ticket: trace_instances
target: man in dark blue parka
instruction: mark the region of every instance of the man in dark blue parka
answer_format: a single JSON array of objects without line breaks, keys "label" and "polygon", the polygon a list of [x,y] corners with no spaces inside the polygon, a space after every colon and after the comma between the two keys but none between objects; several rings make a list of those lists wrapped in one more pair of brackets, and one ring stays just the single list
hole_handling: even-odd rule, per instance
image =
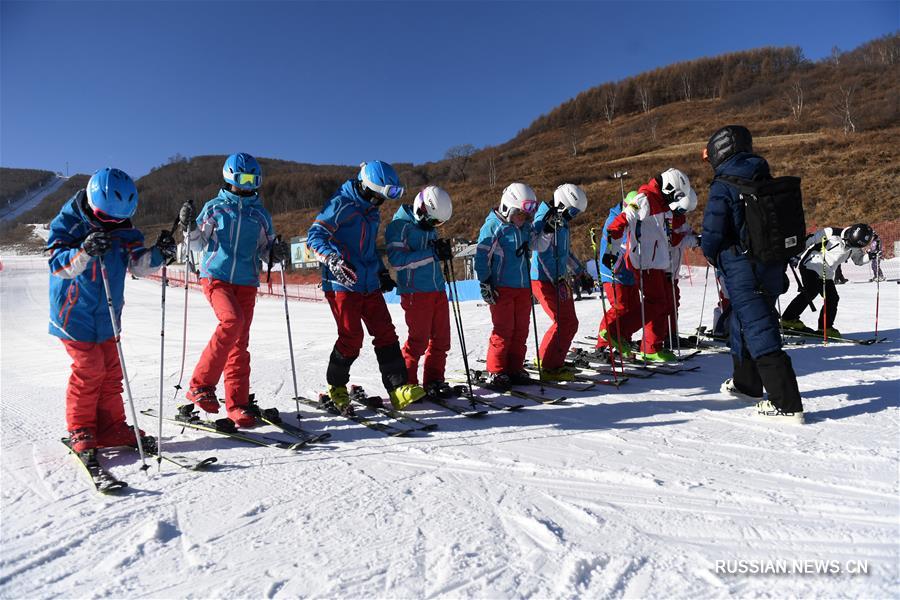
[{"label": "man in dark blue parka", "polygon": [[[771,179],[768,163],[761,157],[752,153],[752,136],[744,126],[731,125],[718,130],[710,139],[703,156],[715,170],[704,215],[701,245],[704,254],[711,264],[722,272],[732,304],[730,343],[735,375],[723,383],[721,391],[744,399],[757,401],[757,415],[777,421],[803,423],[803,409],[795,375],[790,358],[782,349],[776,300],[785,290],[785,263],[761,263],[745,251],[750,247],[743,203],[736,188],[721,177],[728,176],[748,180]],[[763,388],[768,392],[768,399],[763,399]]]}]

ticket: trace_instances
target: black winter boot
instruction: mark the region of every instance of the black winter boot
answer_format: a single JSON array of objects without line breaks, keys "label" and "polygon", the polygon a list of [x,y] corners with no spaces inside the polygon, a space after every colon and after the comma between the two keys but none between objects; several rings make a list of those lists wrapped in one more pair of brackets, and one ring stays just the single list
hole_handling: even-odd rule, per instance
[{"label": "black winter boot", "polygon": [[756,359],[756,366],[765,389],[768,393],[768,399],[773,406],[786,413],[798,413],[803,411],[802,403],[796,377],[790,358],[783,350],[779,350]]},{"label": "black winter boot", "polygon": [[408,373],[399,342],[396,342],[389,345],[375,348],[375,352],[385,389],[390,391],[408,383]]},{"label": "black winter boot", "polygon": [[329,359],[329,363],[326,374],[326,380],[329,386],[342,387],[346,387],[350,377],[350,369],[356,358],[357,357],[349,358],[345,357],[334,347]]}]

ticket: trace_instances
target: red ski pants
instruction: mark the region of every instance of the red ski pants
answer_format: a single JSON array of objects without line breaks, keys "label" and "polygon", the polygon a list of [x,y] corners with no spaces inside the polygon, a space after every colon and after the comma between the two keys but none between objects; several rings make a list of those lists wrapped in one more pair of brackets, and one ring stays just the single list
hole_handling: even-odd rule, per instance
[{"label": "red ski pants", "polygon": [[557,369],[562,367],[571,344],[577,332],[579,323],[576,315],[573,297],[569,285],[564,281],[557,286],[548,281],[532,281],[532,291],[540,303],[546,314],[551,318],[552,322],[542,340],[540,348],[541,367],[548,369]]},{"label": "red ski pants", "polygon": [[405,312],[405,317],[408,328],[408,338],[402,350],[408,373],[408,383],[418,384],[418,366],[420,357],[425,354],[423,377],[424,384],[445,380],[446,357],[451,345],[449,306],[447,295],[442,291],[401,294],[401,305]]},{"label": "red ski pants", "polygon": [[644,309],[644,320],[643,334],[640,351],[646,353],[656,353],[662,348],[669,332],[668,318],[672,310],[672,297],[671,286],[663,270],[652,269],[636,272],[636,286],[640,286],[640,281],[643,277]]},{"label": "red ski pants", "polygon": [[609,282],[604,282],[604,289],[605,295],[609,304],[606,312],[599,326],[597,348],[608,346],[607,342],[600,337],[599,332],[606,330],[610,336],[621,341],[630,341],[633,334],[642,327],[639,290],[637,285],[623,285],[619,283],[614,285]]},{"label": "red ski pants", "polygon": [[250,385],[250,355],[248,351],[249,336],[257,295],[257,288],[253,286],[239,286],[221,280],[205,278],[200,280],[205,294],[219,322],[202,355],[194,370],[190,383],[191,390],[202,387],[216,387],[224,372],[226,409],[247,405]]},{"label": "red ski pants", "polygon": [[497,287],[498,297],[495,304],[490,306],[493,328],[489,341],[487,356],[487,370],[491,373],[516,373],[522,370],[526,353],[526,346],[530,323],[530,312],[532,307],[531,290],[527,288],[517,288]]},{"label": "red ski pants", "polygon": [[99,343],[61,340],[67,352],[73,360],[66,393],[66,418],[68,431],[84,428],[88,429],[95,435],[118,423],[126,420],[122,397],[123,385],[123,375],[118,356],[115,339],[111,338]]},{"label": "red ski pants", "polygon": [[363,324],[373,338],[372,344],[376,348],[398,343],[396,332],[382,293],[378,291],[369,293],[334,291],[325,293],[337,325],[338,337],[335,347],[342,356],[348,359],[354,359],[359,356],[364,337]]}]

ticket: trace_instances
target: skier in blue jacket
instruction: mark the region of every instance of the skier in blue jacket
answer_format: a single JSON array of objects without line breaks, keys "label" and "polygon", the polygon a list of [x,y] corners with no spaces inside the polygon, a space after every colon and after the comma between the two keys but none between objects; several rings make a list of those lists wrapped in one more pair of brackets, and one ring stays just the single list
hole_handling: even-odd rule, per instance
[{"label": "skier in blue jacket", "polygon": [[138,205],[138,193],[132,178],[119,169],[105,168],[93,173],[86,188],[77,192],[64,206],[51,223],[47,249],[50,253],[49,302],[49,332],[60,339],[73,361],[66,396],[66,419],[73,450],[80,453],[99,447],[137,445],[134,430],[127,424],[122,397],[122,372],[101,273],[101,260],[106,267],[112,303],[117,320],[121,324],[126,273],[142,276],[154,272],[165,262],[175,260],[176,242],[168,231],[162,231],[151,249],[144,247],[144,236],[130,221]]},{"label": "skier in blue jacket", "polygon": [[429,396],[444,398],[453,396],[454,392],[445,380],[446,358],[451,342],[449,307],[442,267],[442,262],[453,259],[450,239],[439,238],[436,228],[448,221],[452,214],[452,199],[446,191],[436,186],[427,186],[417,195],[413,204],[400,206],[385,232],[388,260],[397,273],[398,287],[408,329],[408,338],[402,349],[410,383],[417,383],[419,358],[424,354],[423,386]]},{"label": "skier in blue jacket", "polygon": [[363,162],[357,178],[346,181],[334,196],[327,202],[308,231],[307,244],[321,262],[322,288],[331,307],[338,329],[338,337],[330,357],[326,376],[329,396],[336,410],[343,413],[352,412],[347,386],[351,366],[358,356],[363,344],[363,322],[371,335],[384,385],[395,408],[402,408],[424,396],[426,391],[418,385],[409,383],[406,365],[383,293],[390,291],[396,286],[376,249],[376,239],[380,222],[379,206],[386,200],[398,200],[404,192],[396,172],[390,164],[381,161]]},{"label": "skier in blue jacket", "polygon": [[260,202],[258,194],[262,176],[260,165],[254,157],[244,152],[228,156],[223,167],[223,186],[216,197],[208,201],[194,221],[193,204],[184,203],[179,220],[189,225],[189,239],[203,249],[200,264],[200,281],[204,292],[219,322],[193,372],[186,397],[204,411],[215,413],[220,410],[215,388],[224,374],[225,402],[227,416],[239,427],[250,427],[257,421],[249,405],[250,371],[249,337],[259,283],[259,265],[261,260],[277,264],[289,254],[287,243],[276,241],[270,215]]},{"label": "skier in blue jacket", "polygon": [[577,185],[566,183],[555,189],[553,203],[540,203],[534,222],[535,230],[542,231],[546,229],[552,231],[549,247],[542,251],[531,253],[531,290],[551,320],[551,325],[545,333],[539,351],[542,376],[549,380],[561,381],[574,379],[574,373],[564,367],[565,358],[578,329],[578,320],[575,311],[573,292],[569,283],[569,276],[578,274],[582,267],[570,252],[570,238],[569,221],[587,209],[587,198],[583,190]]},{"label": "skier in blue jacket", "polygon": [[487,355],[488,386],[500,390],[531,382],[524,368],[524,363],[532,303],[530,268],[531,251],[543,252],[549,245],[553,228],[535,231],[532,223],[538,204],[534,189],[523,183],[514,183],[507,186],[502,195],[499,208],[491,211],[480,231],[474,264],[484,301],[490,306],[493,327]]},{"label": "skier in blue jacket", "polygon": [[[720,129],[712,135],[704,151],[704,158],[714,170],[716,178],[710,186],[708,201],[704,214],[701,247],[708,261],[722,273],[732,306],[730,342],[734,368],[733,375],[722,384],[721,391],[738,397],[757,401],[757,416],[775,420],[803,423],[803,408],[796,378],[790,358],[782,348],[776,300],[785,290],[785,264],[762,263],[747,253],[747,235],[743,202],[737,189],[719,176],[729,176],[747,180],[771,179],[768,162],[753,152],[751,134],[744,126],[730,125]],[[764,388],[768,393],[768,399],[763,399]]]}]

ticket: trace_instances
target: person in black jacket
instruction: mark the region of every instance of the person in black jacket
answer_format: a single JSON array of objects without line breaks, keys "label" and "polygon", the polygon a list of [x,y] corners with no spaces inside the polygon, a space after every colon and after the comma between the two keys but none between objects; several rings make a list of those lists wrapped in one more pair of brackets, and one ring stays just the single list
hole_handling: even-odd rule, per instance
[{"label": "person in black jacket", "polygon": [[[747,253],[749,244],[743,204],[735,187],[719,177],[729,176],[747,180],[771,179],[768,163],[760,156],[753,154],[751,133],[744,126],[730,125],[718,130],[711,136],[703,155],[715,172],[704,215],[701,248],[708,261],[722,273],[732,304],[730,343],[734,367],[733,376],[722,384],[721,391],[743,399],[757,401],[757,416],[783,422],[803,423],[803,408],[795,375],[790,358],[782,349],[776,300],[786,289],[785,264],[759,262]],[[764,388],[768,393],[768,399],[763,398]]]}]

